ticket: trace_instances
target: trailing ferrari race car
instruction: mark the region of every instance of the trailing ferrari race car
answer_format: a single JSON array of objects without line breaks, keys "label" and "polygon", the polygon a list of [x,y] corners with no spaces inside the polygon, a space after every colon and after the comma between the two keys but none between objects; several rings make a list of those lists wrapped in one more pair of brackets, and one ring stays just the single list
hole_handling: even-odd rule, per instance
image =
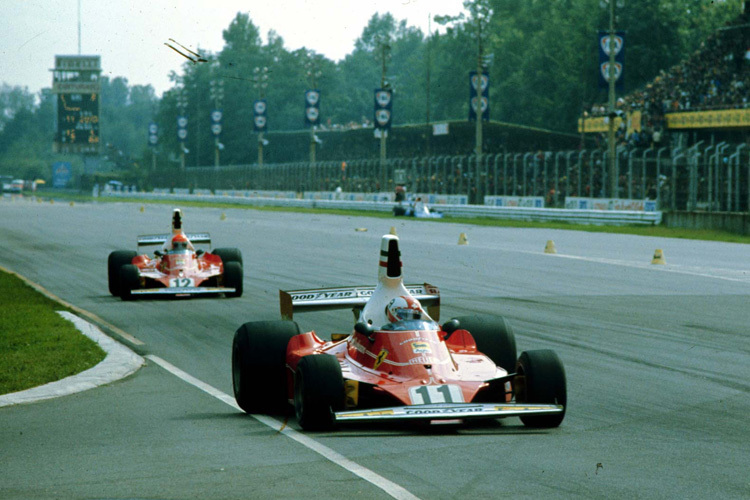
[{"label": "trailing ferrari race car", "polygon": [[[557,427],[564,419],[566,408],[566,380],[564,368],[557,355],[551,350],[530,350],[518,356],[511,326],[500,316],[461,316],[439,325],[440,292],[438,288],[429,284],[403,285],[398,239],[395,235],[385,235],[382,240],[379,264],[379,281],[376,286],[280,291],[281,321],[247,322],[235,332],[232,350],[232,368],[234,395],[239,407],[249,413],[283,413],[293,405],[300,426],[306,430],[327,430],[348,422],[387,421],[430,421],[518,416],[525,425],[533,427]],[[303,333],[292,319],[294,311],[353,308],[356,321],[352,333],[332,334],[331,341],[322,340],[314,331]]]},{"label": "trailing ferrari race car", "polygon": [[[119,296],[124,300],[130,300],[142,295],[158,295],[187,296],[199,294],[217,294],[222,293],[227,297],[240,297],[243,292],[243,264],[241,252],[235,248],[221,248],[210,250],[211,239],[209,233],[184,233],[182,229],[182,212],[175,208],[172,219],[172,234],[148,235],[137,236],[137,247],[160,245],[162,249],[154,251],[154,257],[136,251],[120,250],[110,253],[108,260],[108,274],[109,290],[112,295]],[[208,245],[209,251],[194,248],[198,244]]]}]

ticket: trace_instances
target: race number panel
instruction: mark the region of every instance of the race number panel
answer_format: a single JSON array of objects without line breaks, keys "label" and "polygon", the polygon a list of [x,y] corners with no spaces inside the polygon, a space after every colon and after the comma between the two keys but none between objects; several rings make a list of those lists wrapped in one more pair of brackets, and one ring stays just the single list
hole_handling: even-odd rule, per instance
[{"label": "race number panel", "polygon": [[189,278],[174,278],[170,280],[170,288],[174,288],[193,287],[195,286],[193,279]]},{"label": "race number panel", "polygon": [[462,392],[459,386],[455,385],[434,385],[430,386],[410,387],[409,394],[412,404],[416,405],[423,404],[450,403],[457,403],[464,402]]}]

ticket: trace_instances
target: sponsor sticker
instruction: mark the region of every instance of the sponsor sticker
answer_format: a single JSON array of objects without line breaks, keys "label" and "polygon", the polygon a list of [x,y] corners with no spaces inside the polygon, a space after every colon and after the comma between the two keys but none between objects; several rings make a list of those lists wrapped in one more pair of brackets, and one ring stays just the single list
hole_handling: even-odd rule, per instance
[{"label": "sponsor sticker", "polygon": [[432,353],[429,343],[425,342],[413,342],[411,345],[412,349],[415,354],[428,354]]}]

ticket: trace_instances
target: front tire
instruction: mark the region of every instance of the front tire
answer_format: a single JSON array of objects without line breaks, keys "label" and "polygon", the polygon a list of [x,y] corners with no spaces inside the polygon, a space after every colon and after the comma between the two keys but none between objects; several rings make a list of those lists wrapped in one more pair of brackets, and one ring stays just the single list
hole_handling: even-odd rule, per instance
[{"label": "front tire", "polygon": [[140,288],[140,275],[138,267],[132,264],[126,264],[120,268],[119,276],[120,296],[125,301],[133,300],[134,296],[131,292],[136,289]]},{"label": "front tire", "polygon": [[241,265],[243,265],[243,260],[242,255],[240,250],[236,248],[216,248],[211,253],[220,257],[225,266],[230,262],[237,262]]},{"label": "front tire", "polygon": [[224,274],[223,278],[224,286],[235,289],[235,292],[229,292],[224,295],[231,298],[237,297],[241,297],[243,293],[243,266],[238,262],[233,261],[225,264],[224,267]]},{"label": "front tire", "polygon": [[108,285],[110,294],[114,296],[120,296],[120,284],[119,275],[121,267],[128,264],[131,264],[132,260],[138,254],[134,251],[126,250],[118,250],[110,253],[108,257]]},{"label": "front tire", "polygon": [[561,361],[555,352],[551,350],[533,350],[523,352],[519,358],[516,370],[517,375],[513,383],[517,403],[542,404],[556,404],[563,405],[563,412],[557,414],[532,416],[534,415],[520,416],[521,421],[528,427],[549,428],[559,426],[564,418],[567,407],[567,395],[565,370]]},{"label": "front tire", "polygon": [[295,412],[300,426],[307,431],[319,431],[330,430],[335,427],[335,420],[333,412],[343,410],[345,402],[345,389],[340,364],[335,356],[324,354],[304,356],[298,363],[295,378],[294,396]]},{"label": "front tire", "polygon": [[241,409],[248,413],[284,413],[288,408],[286,352],[290,339],[300,333],[297,323],[292,321],[261,321],[245,323],[235,332],[232,349],[232,372],[234,396]]},{"label": "front tire", "polygon": [[459,323],[459,328],[469,331],[476,342],[478,350],[487,356],[498,366],[510,373],[514,370],[517,358],[517,349],[514,334],[510,325],[502,316],[486,315],[478,315],[474,316],[463,316],[455,318]]}]

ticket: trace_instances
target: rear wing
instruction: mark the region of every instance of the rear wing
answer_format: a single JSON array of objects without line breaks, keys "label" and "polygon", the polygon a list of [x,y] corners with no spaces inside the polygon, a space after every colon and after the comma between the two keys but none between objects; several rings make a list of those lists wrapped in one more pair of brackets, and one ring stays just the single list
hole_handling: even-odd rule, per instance
[{"label": "rear wing", "polygon": [[[172,238],[172,235],[166,234],[159,234],[155,235],[139,235],[137,238],[137,244],[139,247],[144,246],[163,245]],[[185,233],[185,236],[194,244],[211,244],[210,233]]]},{"label": "rear wing", "polygon": [[[304,290],[279,291],[280,301],[280,310],[282,318],[291,320],[295,310],[313,311],[352,308],[355,318],[371,297],[376,286],[354,286],[356,287],[324,288]],[[405,285],[407,291],[426,308],[429,315],[435,320],[439,321],[440,301],[439,288],[428,283]]]}]

